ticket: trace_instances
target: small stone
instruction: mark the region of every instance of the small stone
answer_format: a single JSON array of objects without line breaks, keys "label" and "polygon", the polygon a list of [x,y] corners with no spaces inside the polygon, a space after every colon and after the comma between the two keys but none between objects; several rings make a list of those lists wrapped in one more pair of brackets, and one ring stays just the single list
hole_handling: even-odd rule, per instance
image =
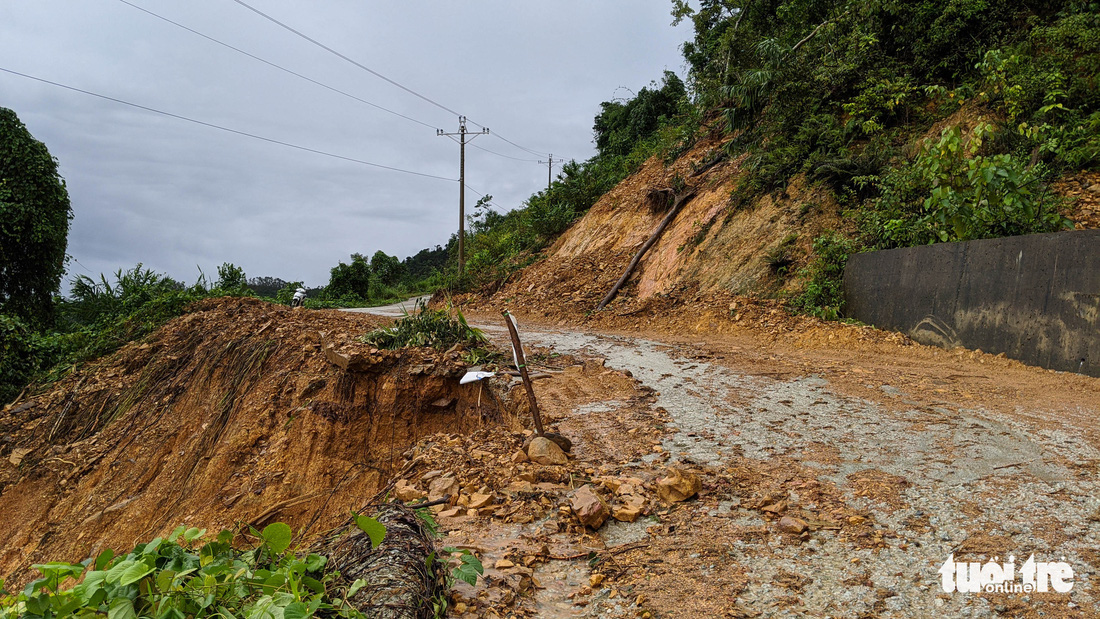
[{"label": "small stone", "polygon": [[572,447],[572,443],[570,439],[558,433],[547,432],[543,436],[557,444],[564,452],[570,452]]},{"label": "small stone", "polygon": [[495,569],[506,569],[515,567],[515,565],[512,561],[505,559],[501,559],[496,561],[494,565]]},{"label": "small stone", "polygon": [[511,493],[534,493],[534,486],[530,482],[523,480],[518,480],[512,482],[504,488],[504,492]]},{"label": "small stone", "polygon": [[516,464],[529,461],[529,459],[526,453],[522,450],[517,450],[511,457],[511,461]]},{"label": "small stone", "polygon": [[449,497],[453,500],[457,500],[457,495],[459,491],[459,484],[458,480],[452,477],[441,477],[432,481],[428,489],[428,497],[430,501],[434,501]]},{"label": "small stone", "polygon": [[493,497],[491,494],[474,493],[474,494],[470,496],[469,507],[476,510],[489,505],[492,503]]},{"label": "small stone", "polygon": [[1100,194],[1100,183],[1096,183],[1098,184],[1094,184],[1087,188],[1087,191],[1094,194]]},{"label": "small stone", "polygon": [[778,526],[780,530],[790,533],[800,534],[808,529],[808,525],[804,520],[791,516],[783,516],[779,521]]},{"label": "small stone", "polygon": [[468,606],[464,602],[460,602],[455,605],[453,609],[456,614],[460,614],[464,613],[468,610]]},{"label": "small stone", "polygon": [[681,469],[670,467],[667,471],[667,476],[657,480],[657,494],[663,500],[671,503],[685,501],[698,493],[701,489],[701,480],[694,473]]},{"label": "small stone", "polygon": [[440,512],[438,516],[442,518],[451,518],[456,517],[463,511],[462,508],[454,507]]},{"label": "small stone", "polygon": [[606,578],[604,574],[597,573],[592,575],[589,580],[590,586],[594,589],[602,584],[605,579]]},{"label": "small stone", "polygon": [[401,479],[396,482],[394,490],[395,495],[401,502],[410,502],[422,499],[427,495],[421,491],[404,479]]},{"label": "small stone", "polygon": [[612,517],[619,521],[631,523],[636,521],[642,511],[640,507],[633,505],[619,505],[614,508],[612,512]]},{"label": "small stone", "polygon": [[533,461],[540,464],[549,465],[563,465],[568,463],[568,458],[559,446],[551,440],[544,437],[536,437],[531,442],[528,448],[527,455]]},{"label": "small stone", "polygon": [[599,529],[606,520],[610,514],[606,505],[589,484],[585,484],[575,491],[570,501],[572,510],[581,523],[594,529]]},{"label": "small stone", "polygon": [[786,510],[788,504],[786,500],[780,500],[778,502],[766,505],[760,508],[762,511],[774,514],[778,514]]}]

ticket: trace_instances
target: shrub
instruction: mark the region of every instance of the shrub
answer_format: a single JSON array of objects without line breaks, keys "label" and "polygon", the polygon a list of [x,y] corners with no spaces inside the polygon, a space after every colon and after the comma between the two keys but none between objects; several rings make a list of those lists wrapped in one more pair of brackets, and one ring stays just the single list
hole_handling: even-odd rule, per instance
[{"label": "shrub", "polygon": [[958,127],[945,128],[938,141],[926,143],[912,165],[902,165],[881,180],[882,194],[873,204],[871,213],[864,220],[866,232],[874,244],[881,247],[895,247],[938,242],[959,241],[1054,231],[1070,227],[1072,223],[1059,212],[1060,202],[1048,194],[1041,183],[1041,170],[1024,164],[1010,154],[981,155],[984,139],[992,133],[992,125],[979,122],[969,142],[964,142]]},{"label": "shrub", "polygon": [[395,349],[406,347],[431,347],[442,350],[458,344],[474,347],[486,344],[488,340],[481,331],[469,326],[460,310],[454,309],[454,317],[447,311],[427,308],[422,302],[418,302],[416,311],[397,320],[392,327],[380,329],[363,336],[362,340],[380,348]]},{"label": "shrub", "polygon": [[[154,617],[172,619],[191,617],[294,617],[322,616],[360,618],[365,616],[345,601],[366,584],[361,578],[347,587],[337,585],[337,573],[326,571],[327,557],[312,553],[301,558],[289,550],[292,537],[290,526],[275,522],[261,531],[251,530],[263,542],[252,550],[242,551],[232,548],[233,533],[225,530],[214,539],[201,543],[206,530],[179,527],[165,539],[159,538],[137,546],[129,553],[117,556],[109,549],[80,564],[52,562],[33,566],[43,575],[18,594],[0,598],[0,619],[28,617]],[[376,548],[387,530],[374,519],[357,515],[356,522]]]},{"label": "shrub", "polygon": [[792,300],[791,307],[828,320],[836,320],[842,316],[844,303],[843,286],[844,269],[849,255],[855,251],[855,244],[850,240],[834,232],[817,237],[813,243],[813,258],[810,264],[799,273],[808,279],[803,292]]}]

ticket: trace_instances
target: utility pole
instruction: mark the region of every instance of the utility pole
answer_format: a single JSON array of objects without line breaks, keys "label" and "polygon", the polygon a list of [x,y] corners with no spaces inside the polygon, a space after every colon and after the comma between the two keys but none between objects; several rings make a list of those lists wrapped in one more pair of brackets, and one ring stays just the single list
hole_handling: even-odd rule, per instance
[{"label": "utility pole", "polygon": [[552,169],[555,163],[561,163],[565,160],[561,159],[555,160],[551,152],[548,161],[539,161],[538,163],[548,165],[548,177],[547,192],[549,193],[551,185],[552,175]]},{"label": "utility pole", "polygon": [[479,132],[470,133],[466,128],[466,116],[459,116],[459,132],[445,132],[441,129],[437,129],[437,136],[446,136],[450,137],[459,136],[458,142],[460,146],[460,172],[459,219],[458,240],[459,262],[459,275],[462,276],[464,272],[465,257],[464,250],[464,196],[465,184],[464,180],[465,158],[465,147],[467,139],[471,140],[480,135],[488,134],[490,130],[486,127]]}]

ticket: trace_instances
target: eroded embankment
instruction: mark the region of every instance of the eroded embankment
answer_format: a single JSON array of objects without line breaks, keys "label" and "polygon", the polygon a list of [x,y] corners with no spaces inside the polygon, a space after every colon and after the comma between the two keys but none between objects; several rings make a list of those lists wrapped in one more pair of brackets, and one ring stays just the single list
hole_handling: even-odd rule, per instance
[{"label": "eroded embankment", "polygon": [[403,451],[422,437],[437,432],[464,433],[504,418],[496,399],[479,397],[478,385],[460,386],[457,379],[465,370],[460,351],[438,353],[423,349],[380,351],[353,339],[376,326],[379,318],[335,312],[299,312],[251,299],[222,299],[203,302],[196,311],[175,320],[142,343],[129,345],[110,357],[84,367],[39,394],[14,404],[0,415],[0,509],[6,526],[0,529],[0,574],[15,583],[31,577],[30,564],[52,560],[80,560],[101,548],[127,549],[183,523],[215,530],[278,520],[314,535],[341,522],[350,508],[362,506],[390,476]]}]

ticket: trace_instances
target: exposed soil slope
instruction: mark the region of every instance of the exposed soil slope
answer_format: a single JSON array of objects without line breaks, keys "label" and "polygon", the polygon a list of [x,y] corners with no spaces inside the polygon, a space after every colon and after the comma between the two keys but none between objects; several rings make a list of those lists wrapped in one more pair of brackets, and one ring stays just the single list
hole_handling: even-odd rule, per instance
[{"label": "exposed soil slope", "polygon": [[332,311],[295,311],[251,299],[220,299],[203,302],[194,312],[173,321],[143,343],[130,345],[108,358],[75,372],[43,393],[7,408],[0,417],[0,507],[6,524],[0,531],[0,575],[25,581],[29,564],[53,560],[78,560],[103,547],[124,550],[184,523],[217,531],[240,522],[259,526],[277,519],[315,534],[342,522],[349,508],[362,506],[389,477],[402,452],[424,436],[441,431],[463,433],[503,418],[496,400],[478,398],[477,386],[459,386],[456,378],[465,371],[458,351],[445,354],[421,350],[379,351],[351,340],[376,326],[378,317]]}]

